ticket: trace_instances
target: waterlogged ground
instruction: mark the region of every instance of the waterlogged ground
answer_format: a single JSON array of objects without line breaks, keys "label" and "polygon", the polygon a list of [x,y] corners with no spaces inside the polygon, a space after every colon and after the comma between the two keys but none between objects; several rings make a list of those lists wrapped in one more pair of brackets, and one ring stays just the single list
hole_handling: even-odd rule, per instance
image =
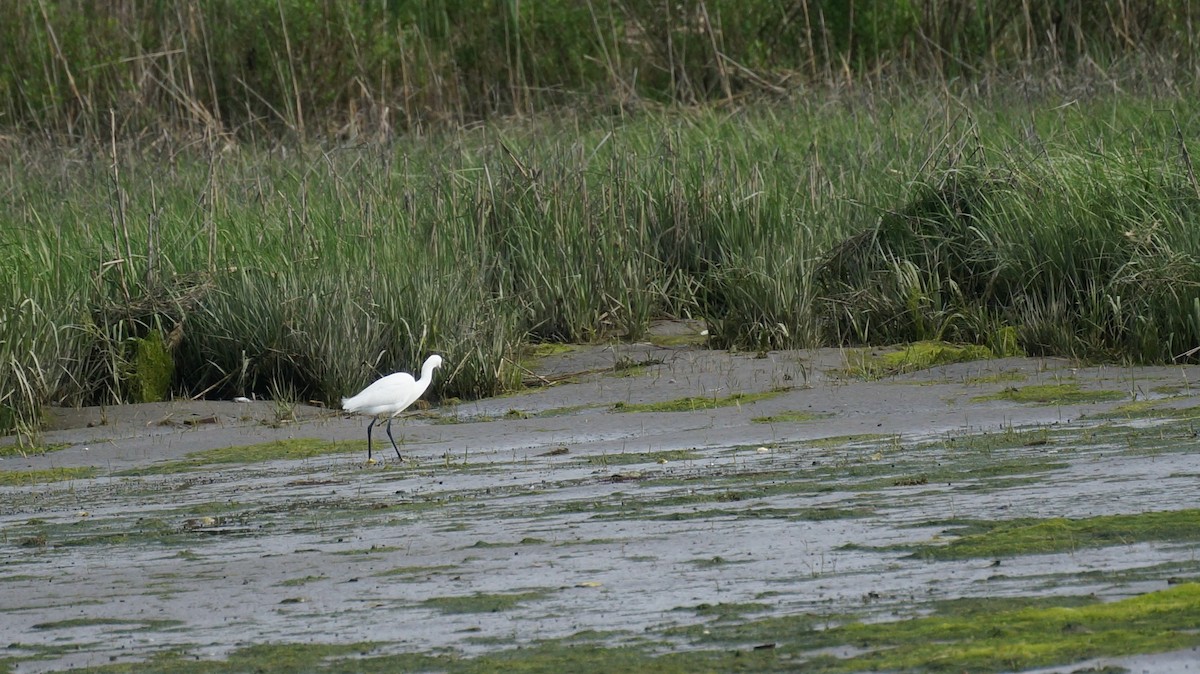
[{"label": "waterlogged ground", "polygon": [[649,344],[575,349],[546,355],[532,367],[544,384],[523,394],[420,411],[395,426],[408,460],[399,463],[382,433],[377,465],[366,465],[364,421],[317,408],[273,403],[202,402],[58,412],[43,454],[0,449],[0,655],[0,671],[33,672],[85,667],[111,671],[568,671],[717,671],[1010,670],[1197,671],[1200,667],[1200,503],[1198,368],[1079,367],[1065,361],[1015,358],[948,364],[912,371],[876,352],[813,351],[735,354]]}]

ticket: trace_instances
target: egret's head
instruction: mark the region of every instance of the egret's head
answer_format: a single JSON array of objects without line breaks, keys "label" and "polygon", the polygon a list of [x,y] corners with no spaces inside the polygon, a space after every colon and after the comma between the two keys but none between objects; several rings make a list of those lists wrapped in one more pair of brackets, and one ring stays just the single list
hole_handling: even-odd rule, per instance
[{"label": "egret's head", "polygon": [[442,365],[442,356],[435,354],[428,357],[423,366],[423,369],[430,369],[438,367]]}]

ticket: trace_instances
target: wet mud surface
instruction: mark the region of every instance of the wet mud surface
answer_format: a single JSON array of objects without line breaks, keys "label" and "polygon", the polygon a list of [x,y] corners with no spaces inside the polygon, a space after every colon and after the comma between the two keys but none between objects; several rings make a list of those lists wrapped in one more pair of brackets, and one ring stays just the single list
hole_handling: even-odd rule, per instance
[{"label": "wet mud surface", "polygon": [[[377,465],[366,465],[365,420],[310,406],[210,401],[57,412],[44,441],[63,449],[0,460],[0,471],[90,470],[76,479],[0,486],[0,626],[11,671],[34,672],[144,660],[170,648],[204,659],[219,659],[251,643],[372,643],[373,653],[454,653],[467,657],[584,633],[606,644],[654,643],[659,650],[701,648],[713,607],[732,606],[747,620],[800,615],[877,622],[924,616],[940,601],[975,598],[1095,595],[1106,602],[1158,590],[1200,576],[1196,540],[1135,540],[1031,554],[1017,552],[948,558],[928,552],[955,539],[963,522],[1134,514],[1200,508],[1200,456],[1191,415],[1197,367],[1081,367],[1063,360],[1004,359],[944,365],[869,381],[846,373],[847,353],[835,350],[738,354],[646,345],[582,348],[543,357],[531,369],[546,384],[520,394],[414,412],[394,425],[407,460],[397,461],[382,433]],[[182,464],[203,451],[278,442],[323,448],[306,458],[255,460]],[[1071,662],[1044,672],[1110,665],[1138,671],[1196,671],[1195,651]],[[1071,396],[1030,403],[1004,394],[1034,385],[1072,392],[1111,392],[1106,401]],[[638,407],[688,398],[680,412]],[[728,403],[707,409],[698,399]]]}]

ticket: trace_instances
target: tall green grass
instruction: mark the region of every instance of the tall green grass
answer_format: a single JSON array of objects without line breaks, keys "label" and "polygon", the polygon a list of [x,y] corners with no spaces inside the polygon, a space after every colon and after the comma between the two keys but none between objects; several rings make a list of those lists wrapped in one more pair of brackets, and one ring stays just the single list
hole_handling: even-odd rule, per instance
[{"label": "tall green grass", "polygon": [[987,143],[986,119],[973,118],[959,141],[937,159],[938,169],[911,185],[899,207],[883,212],[874,225],[839,245],[823,263],[820,278],[835,332],[841,339],[872,343],[920,339],[943,339],[990,344],[1011,329],[1026,352],[1149,362],[1166,360],[1197,345],[1199,273],[1197,231],[1200,191],[1188,149],[1196,112],[1179,103],[1139,104],[1124,101],[1113,106],[1091,102],[1070,113],[1043,111],[1001,145]]},{"label": "tall green grass", "polygon": [[1198,13],[1192,0],[1052,0],[900,0],[876,2],[837,0],[541,0],[537,2],[458,0],[383,0],[356,3],[331,0],[161,1],[11,0],[0,4],[0,130],[81,139],[105,139],[114,129],[120,137],[154,140],[165,134],[231,135],[244,139],[389,138],[393,133],[451,127],[501,116],[541,114],[567,104],[634,112],[649,103],[736,102],[755,95],[779,96],[808,86],[869,80],[876,86],[894,86],[897,76],[944,83],[1015,73],[1033,79],[1085,64],[1111,68],[1143,57],[1174,65],[1182,75],[1195,73]]},{"label": "tall green grass", "polygon": [[1200,117],[1194,97],[1080,96],[1066,105],[1017,96],[901,96],[852,93],[773,106],[664,112],[624,120],[592,116],[506,122],[405,140],[324,149],[236,146],[176,150],[131,143],[47,153],[30,149],[10,156],[0,175],[0,281],[4,288],[0,334],[0,408],[6,428],[35,429],[44,404],[136,400],[136,358],[141,340],[158,331],[174,361],[173,396],[281,395],[332,403],[382,373],[415,367],[430,350],[447,357],[434,389],[441,396],[487,395],[515,384],[517,351],[526,340],[637,339],[655,316],[690,316],[707,320],[714,345],[758,349],[939,338],[997,346],[997,335],[1013,335],[1025,351],[1161,362],[1200,343],[1200,191],[1190,161]]}]

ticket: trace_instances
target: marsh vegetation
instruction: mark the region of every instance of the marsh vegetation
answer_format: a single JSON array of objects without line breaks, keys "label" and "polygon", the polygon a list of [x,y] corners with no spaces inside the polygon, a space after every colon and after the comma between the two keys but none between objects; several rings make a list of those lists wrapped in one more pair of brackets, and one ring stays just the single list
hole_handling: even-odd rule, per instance
[{"label": "marsh vegetation", "polygon": [[997,355],[1024,352],[1156,363],[1200,345],[1199,187],[1190,155],[1200,131],[1192,4],[1187,2],[968,5],[936,0],[846,10],[846,3],[674,3],[538,3],[393,2],[371,5],[290,1],[208,6],[16,2],[0,21],[0,143],[0,430],[36,433],[45,406],[243,395],[331,403],[383,372],[411,368],[433,350],[450,364],[435,383],[436,395],[474,398],[520,385],[519,351],[529,343],[639,339],[654,317],[703,319],[712,346],[753,349],[939,340],[975,345]]}]

